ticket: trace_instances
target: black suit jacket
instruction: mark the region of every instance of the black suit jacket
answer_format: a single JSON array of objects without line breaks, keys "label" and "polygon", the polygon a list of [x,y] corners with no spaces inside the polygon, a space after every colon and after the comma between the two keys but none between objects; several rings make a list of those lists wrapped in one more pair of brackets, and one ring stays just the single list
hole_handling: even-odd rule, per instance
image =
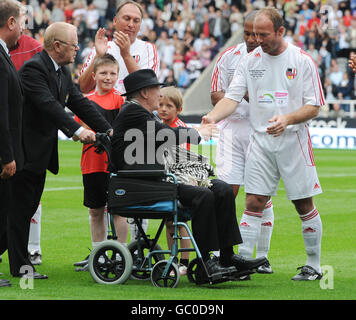
[{"label": "black suit jacket", "polygon": [[20,80],[17,71],[10,58],[1,45],[0,46],[0,170],[1,168],[1,164],[6,164],[14,160],[16,161],[16,166],[17,170],[22,170],[23,165],[22,132],[22,126],[23,94]]},{"label": "black suit jacket", "polygon": [[198,144],[201,138],[197,130],[191,128],[181,127],[173,128],[160,122],[158,118],[140,105],[140,104],[128,101],[122,107],[113,123],[114,135],[112,141],[112,163],[110,169],[112,171],[123,169],[127,170],[132,169],[164,169],[163,153],[165,148],[184,143]]},{"label": "black suit jacket", "polygon": [[19,71],[23,86],[25,99],[24,103],[23,124],[23,136],[25,160],[25,169],[39,174],[45,172],[47,168],[51,173],[57,174],[59,169],[58,158],[58,129],[62,131],[66,136],[71,137],[80,126],[65,110],[65,105],[75,114],[93,129],[97,132],[105,132],[112,127],[96,109],[89,100],[82,95],[72,81],[70,70],[66,67],[62,67],[61,86],[59,90],[58,78],[53,63],[46,50],[43,50],[25,63]]}]

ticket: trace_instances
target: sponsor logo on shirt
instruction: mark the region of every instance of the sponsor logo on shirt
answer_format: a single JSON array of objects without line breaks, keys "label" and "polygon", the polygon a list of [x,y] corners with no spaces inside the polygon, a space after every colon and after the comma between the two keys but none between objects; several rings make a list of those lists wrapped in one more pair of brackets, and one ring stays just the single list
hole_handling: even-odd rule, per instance
[{"label": "sponsor logo on shirt", "polygon": [[259,96],[259,103],[263,103],[264,105],[264,103],[271,104],[273,101],[274,103],[274,96],[272,94],[268,93],[264,94]]}]

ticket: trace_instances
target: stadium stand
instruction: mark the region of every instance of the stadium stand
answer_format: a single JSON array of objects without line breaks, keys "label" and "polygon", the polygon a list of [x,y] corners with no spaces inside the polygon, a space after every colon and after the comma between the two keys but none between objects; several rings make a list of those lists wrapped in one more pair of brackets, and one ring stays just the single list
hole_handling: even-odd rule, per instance
[{"label": "stadium stand", "polygon": [[[175,0],[171,1],[157,0],[136,1],[141,3],[146,12],[143,20],[139,37],[156,44],[162,61],[160,80],[166,81],[179,87],[183,93],[194,84],[194,88],[201,91],[195,82],[205,83],[210,76],[206,70],[219,52],[227,45],[227,41],[242,30],[244,16],[252,10],[268,6],[275,6],[284,16],[286,23],[286,39],[299,46],[313,57],[319,69],[323,87],[328,102],[322,111],[325,116],[339,114],[343,116],[355,117],[355,76],[346,63],[351,53],[356,53],[356,1],[332,0],[225,0],[212,1],[206,0]],[[93,45],[92,41],[98,27],[106,27],[109,41],[114,31],[112,23],[119,0],[24,0],[20,2],[29,6],[33,15],[33,28],[26,30],[27,34],[42,42],[45,28],[54,21],[64,21],[72,23],[78,27],[80,51],[72,68],[74,80],[78,78],[78,73],[88,48]],[[338,108],[343,112],[334,112]],[[189,98],[184,99],[189,105]],[[188,106],[185,110],[190,111]]]}]

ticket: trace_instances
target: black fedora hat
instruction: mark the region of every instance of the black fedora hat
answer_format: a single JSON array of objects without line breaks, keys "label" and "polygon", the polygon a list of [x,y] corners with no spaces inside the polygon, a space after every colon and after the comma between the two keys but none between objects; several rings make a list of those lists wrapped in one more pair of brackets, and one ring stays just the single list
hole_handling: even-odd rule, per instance
[{"label": "black fedora hat", "polygon": [[163,85],[165,84],[159,82],[157,77],[155,73],[152,69],[141,69],[131,73],[125,77],[123,81],[126,92],[125,94],[122,94],[122,96],[125,96],[146,87],[151,86],[159,85]]}]

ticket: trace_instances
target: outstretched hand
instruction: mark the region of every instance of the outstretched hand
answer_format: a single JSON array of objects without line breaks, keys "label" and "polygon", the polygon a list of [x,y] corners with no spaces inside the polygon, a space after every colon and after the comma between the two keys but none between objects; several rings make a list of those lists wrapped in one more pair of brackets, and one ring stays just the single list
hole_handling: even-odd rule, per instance
[{"label": "outstretched hand", "polygon": [[206,124],[215,124],[215,122],[209,115],[209,114],[206,115],[202,117],[201,125]]},{"label": "outstretched hand", "polygon": [[102,56],[103,55],[107,52],[108,46],[108,40],[106,36],[106,30],[103,28],[99,28],[99,29],[96,34],[95,39],[95,47],[96,53],[98,56]]},{"label": "outstretched hand", "polygon": [[203,123],[203,120],[202,123],[201,122],[200,126],[194,127],[199,133],[203,138],[203,139],[207,141],[211,139],[211,138],[215,138],[218,137],[219,133],[219,129],[217,128],[216,124],[210,123]]}]

